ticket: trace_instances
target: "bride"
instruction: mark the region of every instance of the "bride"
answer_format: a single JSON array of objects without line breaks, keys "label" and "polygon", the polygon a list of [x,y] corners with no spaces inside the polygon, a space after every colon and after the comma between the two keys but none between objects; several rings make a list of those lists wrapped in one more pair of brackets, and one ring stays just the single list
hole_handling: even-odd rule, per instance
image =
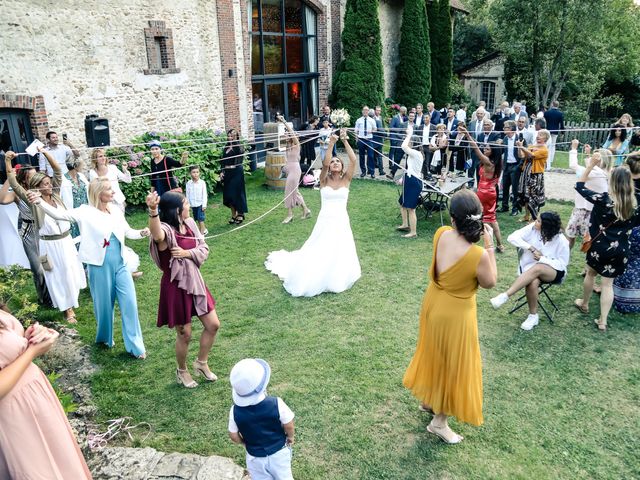
[{"label": "bride", "polygon": [[[349,158],[347,169],[341,159],[332,155],[333,148],[338,139],[334,133],[331,137],[320,175],[321,209],[312,233],[301,249],[290,252],[283,250],[270,253],[265,263],[266,268],[279,276],[286,291],[295,297],[302,296],[310,297],[325,292],[340,293],[350,288],[362,275],[346,207],[349,193],[349,186],[356,166],[356,157],[348,141],[346,129],[341,129],[340,136]],[[333,253],[327,256],[326,253],[332,249]]]}]

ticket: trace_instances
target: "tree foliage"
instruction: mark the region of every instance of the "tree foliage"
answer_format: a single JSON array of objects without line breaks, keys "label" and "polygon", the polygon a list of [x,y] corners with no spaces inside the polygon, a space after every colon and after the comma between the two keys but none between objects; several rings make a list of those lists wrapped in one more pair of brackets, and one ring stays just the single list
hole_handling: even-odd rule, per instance
[{"label": "tree foliage", "polygon": [[453,36],[453,67],[456,72],[465,68],[469,65],[496,51],[486,24],[475,23],[473,14],[469,17],[457,15]]},{"label": "tree foliage", "polygon": [[395,100],[402,105],[411,106],[429,101],[431,89],[431,51],[428,25],[424,0],[406,0],[404,7],[399,48],[399,59],[395,87]]},{"label": "tree foliage", "polygon": [[381,104],[384,98],[384,83],[382,61],[382,52],[378,14],[378,0],[347,0],[342,37],[342,44],[343,58],[338,67],[334,76],[331,100],[335,107],[347,109],[351,115],[358,115],[362,106]]},{"label": "tree foliage", "polygon": [[438,107],[443,106],[451,101],[450,85],[452,74],[452,37],[450,7],[449,0],[433,0],[427,3],[427,15],[429,27],[429,35],[431,50],[431,99]]},{"label": "tree foliage", "polygon": [[640,60],[640,47],[635,40],[640,28],[638,9],[631,0],[537,0],[533,2],[518,0],[501,0],[490,3],[488,18],[491,34],[498,49],[506,56],[509,94],[531,92],[531,97],[536,105],[548,105],[562,95],[569,96],[576,102],[588,106],[589,102],[599,94],[608,75],[637,76]]}]

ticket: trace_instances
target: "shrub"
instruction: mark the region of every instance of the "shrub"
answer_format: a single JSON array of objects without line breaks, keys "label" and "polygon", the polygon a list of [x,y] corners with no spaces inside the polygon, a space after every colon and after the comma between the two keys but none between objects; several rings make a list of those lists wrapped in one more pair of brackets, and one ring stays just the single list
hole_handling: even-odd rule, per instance
[{"label": "shrub", "polygon": [[430,99],[431,83],[431,56],[430,49],[429,28],[427,20],[424,0],[406,0],[404,6],[399,47],[399,62],[396,70],[395,97],[399,104],[404,105],[409,109],[419,103],[425,104]]},{"label": "shrub", "polygon": [[0,303],[5,304],[15,317],[18,318],[25,327],[29,326],[32,322],[38,310],[38,305],[32,295],[33,289],[29,287],[32,282],[32,275],[30,270],[27,270],[17,265],[0,268]]},{"label": "shrub", "polygon": [[331,100],[332,104],[338,108],[345,108],[355,120],[359,117],[363,104],[372,107],[378,104],[382,105],[382,101],[384,97],[384,84],[381,51],[380,29],[378,15],[378,0],[347,0],[342,37],[342,49],[344,56],[338,67],[334,77]]},{"label": "shrub", "polygon": [[429,24],[429,32],[431,52],[431,100],[435,103],[436,108],[440,108],[451,102],[450,84],[452,76],[452,35],[450,9],[450,4],[449,0],[433,0],[427,4],[427,16]]},{"label": "shrub", "polygon": [[65,414],[66,415],[73,412],[77,410],[78,406],[73,400],[73,394],[63,391],[58,382],[61,375],[53,371],[46,375],[59,400]]},{"label": "shrub", "polygon": [[[107,149],[107,154],[111,162],[120,167],[126,162],[133,177],[150,173],[151,156],[146,145],[153,140],[157,140],[162,144],[165,154],[179,160],[181,155],[185,151],[189,151],[189,158],[184,168],[173,172],[183,190],[189,177],[188,165],[200,165],[201,177],[207,185],[209,193],[213,191],[219,180],[221,156],[227,135],[219,129],[214,131],[210,130],[194,130],[181,134],[149,132],[131,139],[131,146]],[[150,189],[150,174],[141,177],[133,178],[132,183],[120,183],[128,205],[135,206],[144,205],[146,197]]]}]

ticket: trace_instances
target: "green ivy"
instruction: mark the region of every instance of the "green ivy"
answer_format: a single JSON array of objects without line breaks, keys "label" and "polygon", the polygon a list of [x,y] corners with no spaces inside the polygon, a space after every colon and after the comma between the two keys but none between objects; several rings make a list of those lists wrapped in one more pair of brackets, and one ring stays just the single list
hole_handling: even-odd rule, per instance
[{"label": "green ivy", "polygon": [[0,268],[0,304],[6,304],[8,308],[16,318],[19,318],[25,328],[31,324],[38,310],[38,306],[31,293],[26,293],[34,291],[31,287],[32,279],[31,271],[23,268],[17,265]]},{"label": "green ivy", "polygon": [[[131,139],[131,146],[107,149],[107,154],[111,162],[120,167],[126,162],[133,176],[150,173],[151,156],[146,145],[153,140],[160,141],[165,153],[178,161],[184,151],[189,151],[189,157],[186,165],[200,165],[200,177],[207,184],[208,192],[212,193],[219,181],[220,173],[220,161],[227,135],[221,130],[192,130],[182,134],[148,132],[143,135]],[[134,178],[130,184],[124,183],[120,184],[129,206],[142,206],[150,189],[150,175]],[[190,177],[188,167],[173,172],[183,190]]]},{"label": "green ivy", "polygon": [[46,375],[50,383],[55,392],[57,397],[60,402],[64,412],[66,416],[67,415],[77,410],[78,406],[73,400],[72,393],[64,392],[59,385],[58,380],[61,375],[53,371]]}]

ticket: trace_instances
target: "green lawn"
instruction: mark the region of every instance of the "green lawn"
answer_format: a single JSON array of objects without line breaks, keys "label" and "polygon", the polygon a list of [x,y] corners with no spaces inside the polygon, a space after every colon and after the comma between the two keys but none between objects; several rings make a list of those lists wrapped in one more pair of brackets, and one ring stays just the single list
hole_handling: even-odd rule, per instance
[{"label": "green lawn", "polygon": [[[136,283],[142,328],[148,353],[147,361],[137,361],[125,354],[118,325],[113,350],[93,346],[94,361],[102,368],[93,378],[92,389],[102,420],[123,416],[151,423],[154,432],[144,444],[162,450],[229,456],[244,466],[244,450],[227,440],[227,421],[231,398],[228,376],[231,367],[243,357],[262,357],[273,366],[269,393],[282,396],[296,414],[296,441],[293,468],[296,479],[535,479],[639,478],[640,472],[637,447],[640,435],[639,319],[612,313],[609,332],[601,335],[591,322],[599,310],[594,298],[590,317],[579,316],[571,301],[581,293],[581,254],[576,248],[567,281],[552,292],[560,307],[553,325],[545,319],[531,333],[518,328],[527,313],[508,315],[508,307],[494,312],[487,300],[514,280],[517,259],[514,247],[499,256],[499,287],[478,293],[478,320],[484,368],[484,425],[478,428],[452,421],[452,427],[466,437],[461,446],[447,446],[424,430],[431,418],[417,410],[418,403],[400,383],[415,347],[420,309],[432,252],[432,238],[440,219],[419,220],[418,240],[401,239],[394,229],[398,222],[397,189],[387,182],[353,181],[349,212],[364,275],[349,292],[294,299],[284,291],[278,278],[265,270],[263,263],[269,250],[298,248],[310,234],[314,219],[281,225],[285,212],[282,207],[253,225],[210,241],[211,253],[201,272],[218,303],[217,308],[222,325],[209,362],[221,380],[190,391],[175,384],[174,331],[155,328],[160,273],[150,260],[145,241],[128,242],[141,256],[144,276]],[[248,178],[249,220],[258,216],[281,200],[283,193],[264,190],[262,171]],[[79,329],[83,341],[92,345],[95,328],[88,291],[83,293]],[[207,209],[207,226],[212,234],[230,231],[226,207]],[[315,216],[319,209],[319,192],[307,189],[303,193]],[[511,216],[499,217],[505,236],[519,226]],[[141,211],[131,216],[131,225],[143,228],[148,217]],[[571,205],[551,203],[566,223]],[[189,360],[194,360],[201,326],[197,321]],[[341,245],[327,245],[326,255]],[[219,193],[211,201],[220,204]]]}]

